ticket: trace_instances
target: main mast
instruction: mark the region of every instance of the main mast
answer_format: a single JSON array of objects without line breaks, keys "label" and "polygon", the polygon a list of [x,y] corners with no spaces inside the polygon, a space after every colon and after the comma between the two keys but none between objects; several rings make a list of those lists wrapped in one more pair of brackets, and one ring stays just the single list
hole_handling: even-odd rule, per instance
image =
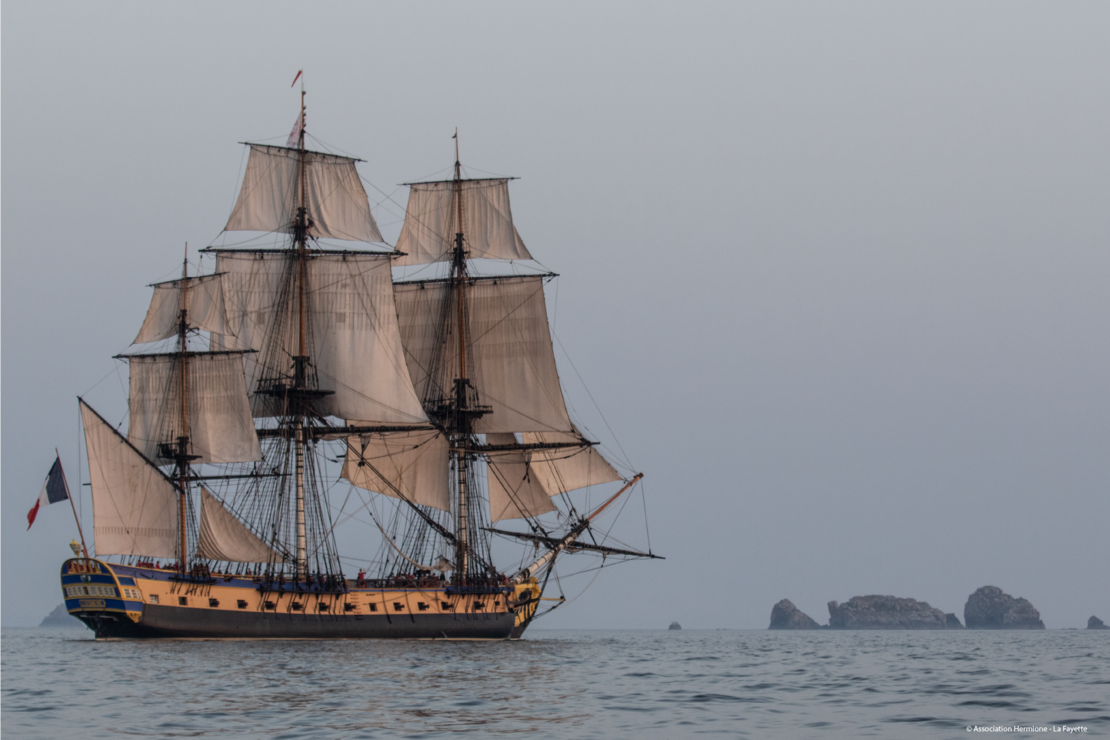
[{"label": "main mast", "polygon": [[298,177],[300,193],[300,200],[295,219],[294,231],[296,255],[298,310],[299,315],[298,354],[294,359],[294,395],[297,401],[294,405],[292,421],[295,426],[294,443],[295,447],[296,523],[296,576],[300,581],[307,573],[307,560],[304,481],[304,458],[306,441],[304,431],[304,408],[300,402],[307,387],[306,321],[307,223],[305,147],[305,91],[302,77],[301,98],[301,115],[298,148]]}]

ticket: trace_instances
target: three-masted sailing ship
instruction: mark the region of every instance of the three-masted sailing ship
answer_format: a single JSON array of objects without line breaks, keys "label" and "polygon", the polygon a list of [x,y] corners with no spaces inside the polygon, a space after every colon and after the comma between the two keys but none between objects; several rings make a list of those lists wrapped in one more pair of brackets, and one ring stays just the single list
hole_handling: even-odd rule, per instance
[{"label": "three-masted sailing ship", "polygon": [[[614,561],[656,555],[609,542],[590,525],[642,477],[622,477],[570,419],[557,372],[543,294],[551,273],[476,275],[473,260],[519,261],[532,259],[512,221],[507,178],[465,179],[456,154],[453,178],[412,184],[402,230],[394,251],[330,249],[320,240],[383,243],[353,158],[306,149],[303,90],[300,119],[287,146],[251,144],[241,190],[225,230],[274,233],[268,248],[208,247],[216,270],[160,282],[127,361],[130,373],[128,428],[125,436],[80,398],[92,497],[96,555],[66,560],[61,575],[67,610],[104,638],[178,637],[507,639],[519,637],[535,617],[557,557],[588,551]],[[334,529],[346,519],[352,491],[379,553],[353,577],[345,572]],[[568,492],[601,485],[602,505],[580,513]],[[422,265],[437,277],[394,281],[393,267]],[[498,567],[493,552],[517,547],[515,565]],[[348,501],[337,509],[332,501],[345,487]],[[524,529],[503,529],[506,520],[524,522]]]}]

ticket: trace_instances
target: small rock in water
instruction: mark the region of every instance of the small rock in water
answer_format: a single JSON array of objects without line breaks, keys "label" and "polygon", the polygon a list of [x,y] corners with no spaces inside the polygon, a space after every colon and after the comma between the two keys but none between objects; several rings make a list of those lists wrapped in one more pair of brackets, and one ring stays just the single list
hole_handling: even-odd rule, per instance
[{"label": "small rock in water", "polygon": [[964,629],[964,625],[960,621],[956,614],[952,613],[946,613],[945,616],[948,629]]},{"label": "small rock in water", "polygon": [[970,595],[964,609],[965,624],[968,629],[1046,629],[1038,612],[1029,601],[1023,598],[1016,599],[994,586],[983,586]]},{"label": "small rock in water", "polygon": [[682,628],[680,624],[676,621],[672,621],[667,629],[671,630],[681,630]]},{"label": "small rock in water", "polygon": [[820,629],[820,625],[807,615],[802,612],[788,599],[783,599],[774,606],[772,610],[770,624],[768,629],[777,630],[805,630]]},{"label": "small rock in water", "polygon": [[1092,630],[1103,630],[1110,629],[1103,621],[1096,616],[1091,616],[1088,621],[1087,629]]},{"label": "small rock in water", "polygon": [[84,627],[84,624],[78,619],[70,615],[66,609],[64,602],[57,607],[40,623],[39,627]]},{"label": "small rock in water", "polygon": [[834,629],[945,629],[950,628],[946,614],[924,602],[920,602],[910,598],[901,598],[883,595],[854,596],[842,606],[835,601],[829,602],[828,607],[830,615],[829,626]]}]

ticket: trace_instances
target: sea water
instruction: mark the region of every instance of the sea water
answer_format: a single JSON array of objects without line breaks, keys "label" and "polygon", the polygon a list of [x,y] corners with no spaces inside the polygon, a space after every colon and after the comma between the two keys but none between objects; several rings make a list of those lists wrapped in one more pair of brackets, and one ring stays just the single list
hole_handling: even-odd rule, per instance
[{"label": "sea water", "polygon": [[473,737],[612,738],[681,738],[703,736],[770,738],[907,738],[1104,736],[1110,733],[1110,631],[952,632],[582,631],[531,631],[519,642],[319,641],[164,641],[96,642],[80,630],[33,628],[2,630],[2,728],[3,738],[435,738],[463,734]]}]

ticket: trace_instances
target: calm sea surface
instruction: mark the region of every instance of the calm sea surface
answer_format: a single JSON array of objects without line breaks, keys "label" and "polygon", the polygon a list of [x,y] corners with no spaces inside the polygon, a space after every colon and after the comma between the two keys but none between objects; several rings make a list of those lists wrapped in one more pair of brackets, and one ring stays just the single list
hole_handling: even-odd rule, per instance
[{"label": "calm sea surface", "polygon": [[[1086,726],[1086,737],[1110,735],[1110,631],[980,632],[533,631],[521,642],[483,643],[352,641],[221,641],[93,642],[84,631],[34,628],[2,631],[2,729],[4,739],[73,737],[320,738],[445,737],[451,735],[572,738],[679,738],[707,735],[764,738],[918,738],[1070,736],[1057,728]],[[1010,728],[1008,732],[969,733],[967,726]]]}]

